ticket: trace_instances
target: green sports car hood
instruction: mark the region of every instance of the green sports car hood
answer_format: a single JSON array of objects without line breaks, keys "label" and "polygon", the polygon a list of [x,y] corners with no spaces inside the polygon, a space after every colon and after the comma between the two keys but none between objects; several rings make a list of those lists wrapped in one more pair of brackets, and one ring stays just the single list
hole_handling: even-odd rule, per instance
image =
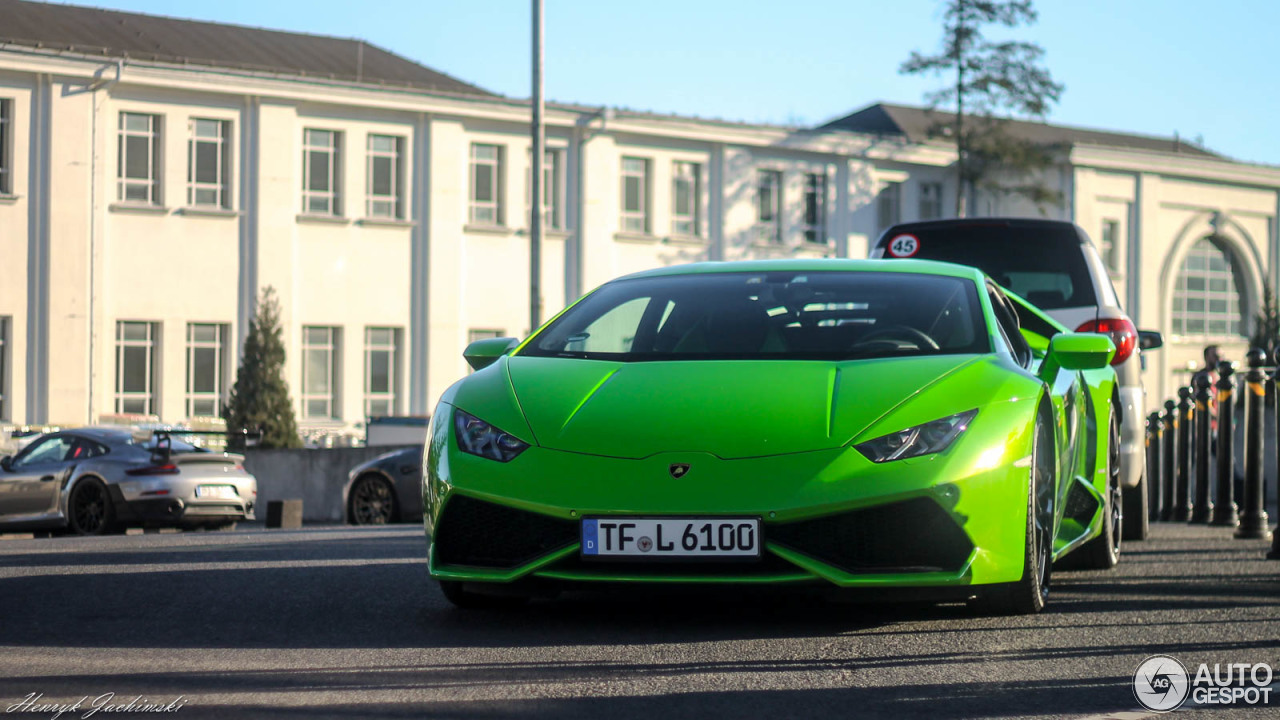
[{"label": "green sports car hood", "polygon": [[619,363],[594,360],[507,356],[491,370],[505,369],[516,401],[538,445],[557,450],[624,458],[644,458],[660,452],[701,451],[726,459],[804,452],[842,447],[895,408],[942,384],[963,367],[980,362],[985,357],[969,354],[836,362],[810,361],[704,361]]}]

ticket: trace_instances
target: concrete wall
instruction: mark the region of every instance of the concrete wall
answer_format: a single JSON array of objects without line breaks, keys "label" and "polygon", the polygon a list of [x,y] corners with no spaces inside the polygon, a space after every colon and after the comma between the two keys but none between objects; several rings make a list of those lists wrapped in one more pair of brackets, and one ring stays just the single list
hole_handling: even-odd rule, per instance
[{"label": "concrete wall", "polygon": [[356,466],[379,456],[408,446],[380,446],[359,448],[248,450],[245,454],[245,468],[257,478],[259,500],[256,514],[259,519],[265,518],[267,502],[271,500],[303,499],[303,519],[308,522],[345,522],[342,493],[350,470]]}]

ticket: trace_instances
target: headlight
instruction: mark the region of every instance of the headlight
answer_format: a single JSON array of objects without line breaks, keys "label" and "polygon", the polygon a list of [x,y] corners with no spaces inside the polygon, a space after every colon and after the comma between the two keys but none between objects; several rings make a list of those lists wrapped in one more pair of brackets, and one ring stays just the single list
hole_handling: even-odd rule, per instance
[{"label": "headlight", "polygon": [[459,448],[464,452],[502,462],[509,462],[530,446],[527,443],[463,411],[455,409],[454,414],[455,433]]},{"label": "headlight", "polygon": [[940,452],[946,449],[967,429],[968,425],[978,412],[974,409],[896,432],[861,443],[855,446],[866,458],[878,463],[915,457]]}]

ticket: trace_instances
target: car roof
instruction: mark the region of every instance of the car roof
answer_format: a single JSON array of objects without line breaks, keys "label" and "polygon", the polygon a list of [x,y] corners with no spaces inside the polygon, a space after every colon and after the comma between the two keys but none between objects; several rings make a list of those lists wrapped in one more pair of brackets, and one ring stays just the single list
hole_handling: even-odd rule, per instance
[{"label": "car roof", "polygon": [[133,437],[133,432],[124,428],[108,426],[91,426],[62,430],[60,434],[72,435],[90,439],[105,443],[128,443]]},{"label": "car roof", "polygon": [[930,230],[961,227],[1003,227],[1060,231],[1068,229],[1081,245],[1087,242],[1086,237],[1073,222],[1068,221],[1037,218],[993,217],[973,217],[944,219],[894,224],[883,233],[876,244],[882,246],[891,235],[902,233],[909,233],[913,230]]},{"label": "car roof", "polygon": [[924,274],[964,278],[980,283],[985,276],[981,271],[972,267],[950,263],[926,260],[845,259],[821,258],[817,259],[792,259],[703,262],[669,266],[633,273],[619,278],[614,281],[652,277],[708,274],[766,272],[828,272],[832,271],[851,272],[890,272]]}]

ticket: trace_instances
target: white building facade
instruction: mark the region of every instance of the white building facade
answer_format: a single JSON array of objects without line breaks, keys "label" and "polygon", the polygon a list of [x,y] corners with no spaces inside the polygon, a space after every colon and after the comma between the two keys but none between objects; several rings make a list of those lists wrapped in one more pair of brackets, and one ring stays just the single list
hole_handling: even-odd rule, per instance
[{"label": "white building facade", "polygon": [[[446,387],[468,372],[461,352],[472,339],[529,333],[529,104],[483,93],[433,91],[364,81],[5,44],[0,56],[0,424],[86,424],[117,414],[151,415],[170,423],[216,414],[228,393],[260,291],[270,285],[280,300],[291,395],[304,428],[344,428],[375,415],[427,414]],[[590,288],[624,273],[672,263],[770,257],[864,257],[870,241],[893,222],[949,215],[954,202],[954,149],[940,143],[844,129],[801,130],[555,105],[547,111],[546,218],[541,284],[546,318]],[[1166,398],[1205,343],[1218,342],[1239,359],[1266,281],[1277,285],[1280,170],[1221,159],[1079,143],[1055,178],[1065,202],[1050,215],[1077,221],[1104,247],[1119,292],[1140,327],[1164,331],[1168,346],[1148,358],[1147,385],[1152,400]],[[997,206],[979,209],[1017,215],[1035,209]]]}]

